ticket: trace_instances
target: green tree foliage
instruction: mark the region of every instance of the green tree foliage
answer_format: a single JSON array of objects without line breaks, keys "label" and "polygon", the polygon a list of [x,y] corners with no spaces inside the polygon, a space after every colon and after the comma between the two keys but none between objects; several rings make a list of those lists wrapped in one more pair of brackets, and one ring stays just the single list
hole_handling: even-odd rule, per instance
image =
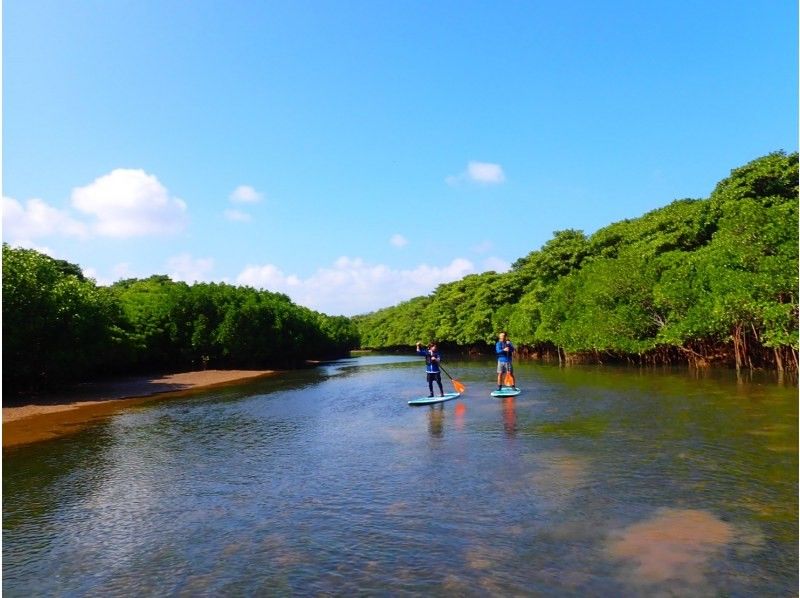
[{"label": "green tree foliage", "polygon": [[355,323],[344,317],[332,317],[295,305],[285,295],[236,286],[208,283],[189,285],[161,276],[120,281],[109,288],[99,286],[84,277],[79,267],[27,249],[14,249],[3,245],[3,389],[12,392],[57,386],[97,374],[210,367],[293,367],[309,359],[339,357],[359,344]]},{"label": "green tree foliage", "polygon": [[590,254],[590,248],[588,240],[582,231],[569,229],[554,232],[554,237],[550,240],[540,249],[532,252],[512,265],[512,270],[517,273],[524,283],[533,283],[540,287],[549,287],[560,278],[579,268],[583,262]]},{"label": "green tree foliage", "polygon": [[783,152],[775,152],[733,170],[730,176],[718,183],[710,198],[713,209],[724,211],[726,207],[746,198],[754,199],[766,206],[788,202],[796,202],[798,198],[798,153],[788,155]]},{"label": "green tree foliage", "polygon": [[637,218],[610,224],[587,238],[580,230],[557,231],[541,248],[516,261],[509,273],[472,275],[437,288],[430,296],[355,318],[364,347],[412,344],[416,338],[433,338],[462,345],[487,345],[500,329],[507,329],[516,343],[541,351],[556,348],[571,356],[622,357],[654,361],[670,359],[676,352],[697,365],[718,361],[741,367],[797,368],[798,334],[798,155],[775,152],[736,169],[718,185],[708,199],[682,199]]},{"label": "green tree foliage", "polygon": [[519,277],[486,272],[478,275],[469,275],[458,281],[440,285],[431,297],[416,298],[393,307],[353,318],[358,328],[363,347],[395,347],[412,344],[418,340],[425,342],[435,339],[464,346],[485,344],[493,338],[496,327],[506,325],[513,305],[521,294],[522,282]]},{"label": "green tree foliage", "polygon": [[133,335],[140,350],[138,354],[140,368],[169,367],[191,367],[204,363],[220,367],[259,367],[267,365],[294,366],[309,358],[340,356],[358,344],[355,324],[342,317],[331,317],[293,304],[286,295],[224,284],[200,283],[191,286],[174,282],[163,276],[154,276],[147,279],[122,281],[112,286],[132,325]]},{"label": "green tree foliage", "polygon": [[551,344],[552,338],[543,332],[546,327],[540,330],[542,323],[542,308],[547,303],[556,283],[581,267],[585,260],[591,257],[589,241],[582,231],[569,229],[562,231],[556,231],[553,238],[544,244],[542,248],[532,252],[512,265],[512,273],[505,276],[515,276],[524,287],[519,300],[511,305],[505,322],[499,319],[495,330],[506,329],[508,333],[520,343],[527,345],[544,345]]},{"label": "green tree foliage", "polygon": [[128,352],[123,315],[110,292],[85,279],[77,266],[53,259],[34,250],[12,248],[3,243],[3,390],[29,389],[73,381],[83,376],[107,371]]},{"label": "green tree foliage", "polygon": [[545,308],[537,336],[571,352],[590,351],[596,353],[609,351],[628,354],[640,354],[654,347],[660,316],[654,305],[652,290],[658,274],[655,265],[636,251],[628,251],[614,259],[601,258],[593,261],[583,268],[561,279],[556,285]]},{"label": "green tree foliage", "polygon": [[641,253],[654,256],[671,250],[692,251],[708,243],[715,230],[715,222],[711,215],[711,208],[707,200],[682,199],[674,201],[666,207],[654,210],[639,218],[626,220],[612,224],[597,231],[589,242],[591,255],[606,258],[616,258],[625,247],[634,247]]}]

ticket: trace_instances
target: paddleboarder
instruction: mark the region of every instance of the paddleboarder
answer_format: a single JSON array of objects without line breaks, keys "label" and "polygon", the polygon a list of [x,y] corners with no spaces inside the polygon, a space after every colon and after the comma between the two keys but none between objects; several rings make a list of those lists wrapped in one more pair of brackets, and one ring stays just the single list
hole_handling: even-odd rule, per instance
[{"label": "paddleboarder", "polygon": [[497,366],[497,380],[498,390],[502,389],[506,377],[510,383],[505,385],[516,389],[513,373],[513,367],[512,362],[513,354],[515,349],[513,345],[508,339],[505,331],[501,331],[498,336],[498,341],[496,342]]},{"label": "paddleboarder", "polygon": [[440,391],[440,396],[444,397],[443,386],[441,380],[441,374],[439,366],[441,359],[436,343],[431,342],[427,345],[427,349],[422,349],[422,342],[416,342],[416,351],[418,355],[426,356],[426,373],[427,383],[429,387],[429,397],[434,397],[433,382],[436,381]]}]

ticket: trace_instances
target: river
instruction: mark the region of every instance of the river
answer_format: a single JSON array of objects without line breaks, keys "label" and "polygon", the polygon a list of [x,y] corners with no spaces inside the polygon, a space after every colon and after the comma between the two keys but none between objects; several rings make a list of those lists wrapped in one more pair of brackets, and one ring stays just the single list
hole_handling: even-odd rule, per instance
[{"label": "river", "polygon": [[494,363],[486,360],[444,362],[449,372],[468,387],[463,398],[435,407],[409,407],[406,401],[427,393],[423,362],[417,357],[369,355],[244,384],[132,407],[69,436],[3,451],[3,591],[6,596],[405,595],[790,596],[798,591],[798,387],[768,377],[739,381],[732,372],[518,364],[517,380],[524,393],[513,399],[492,399]]}]

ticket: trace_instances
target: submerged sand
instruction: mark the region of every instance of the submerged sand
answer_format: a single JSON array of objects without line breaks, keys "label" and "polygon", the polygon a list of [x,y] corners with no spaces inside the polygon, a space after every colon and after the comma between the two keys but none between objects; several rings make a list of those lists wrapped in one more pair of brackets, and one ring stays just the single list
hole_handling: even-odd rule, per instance
[{"label": "submerged sand", "polygon": [[156,376],[145,376],[82,384],[68,391],[31,398],[29,403],[21,406],[3,407],[3,435],[2,444],[4,448],[46,439],[69,433],[96,419],[112,414],[123,408],[151,400],[155,394],[162,398],[185,396],[189,391],[236,383],[273,374],[272,370],[205,370]]}]

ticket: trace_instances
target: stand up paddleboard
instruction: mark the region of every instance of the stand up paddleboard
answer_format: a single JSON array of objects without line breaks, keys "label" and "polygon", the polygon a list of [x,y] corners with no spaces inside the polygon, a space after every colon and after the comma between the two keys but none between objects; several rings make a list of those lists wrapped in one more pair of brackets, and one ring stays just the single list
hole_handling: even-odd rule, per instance
[{"label": "stand up paddleboard", "polygon": [[428,405],[440,403],[455,399],[461,396],[461,393],[451,392],[452,393],[447,393],[443,396],[425,397],[421,397],[408,401],[408,404],[414,406]]},{"label": "stand up paddleboard", "polygon": [[510,397],[516,396],[520,394],[521,390],[509,387],[504,386],[501,390],[496,390],[491,392],[491,396],[499,398]]}]

